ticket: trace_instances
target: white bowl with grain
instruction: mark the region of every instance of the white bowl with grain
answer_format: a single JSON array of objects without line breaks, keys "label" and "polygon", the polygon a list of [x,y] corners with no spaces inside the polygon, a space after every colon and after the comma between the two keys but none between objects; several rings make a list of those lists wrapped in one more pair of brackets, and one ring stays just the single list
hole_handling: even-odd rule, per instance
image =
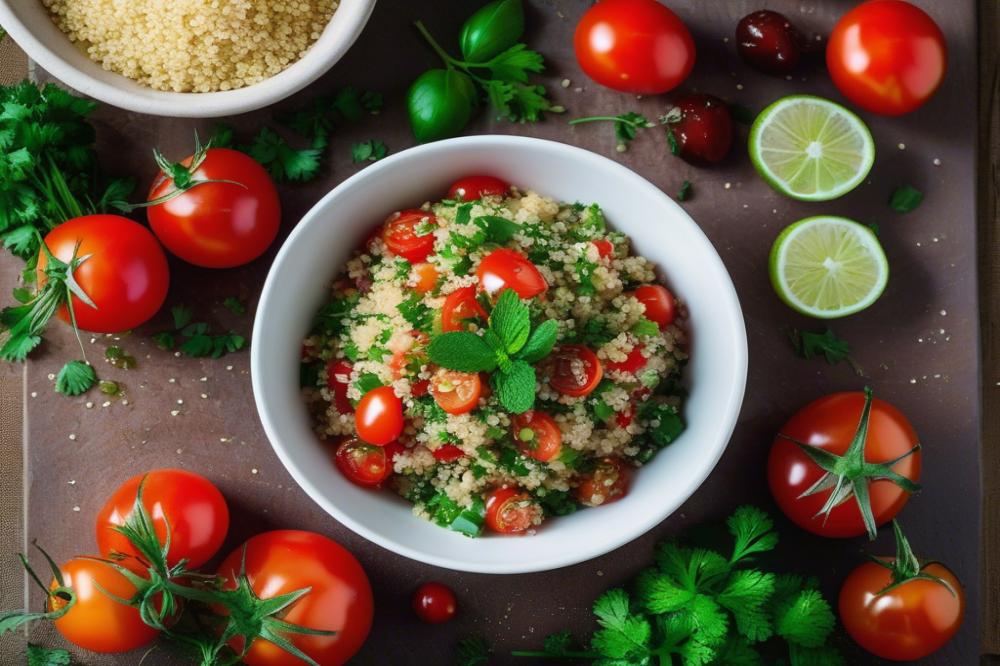
[{"label": "white bowl with grain", "polygon": [[[159,90],[107,69],[90,57],[59,28],[41,0],[0,0],[0,24],[33,61],[70,87],[86,95],[111,105],[135,112],[172,117],[211,118],[235,115],[261,108],[282,100],[312,83],[338,62],[362,32],[375,6],[375,0],[341,0],[325,27],[305,54],[278,73],[259,82],[234,89],[209,92],[179,92]],[[63,5],[70,5],[76,0],[58,0]]]},{"label": "white bowl with grain", "polygon": [[[396,553],[435,566],[480,573],[520,573],[556,569],[602,555],[644,534],[680,507],[711,473],[729,441],[740,411],[747,375],[747,341],[742,313],[733,284],[717,252],[699,227],[676,202],[642,177],[610,159],[562,143],[512,136],[475,136],[431,143],[399,153],[368,167],[335,188],[307,213],[278,252],[263,289],[253,329],[251,364],[254,395],[263,426],[277,456],[303,490],[336,520],[368,539]],[[463,176],[482,173],[495,175],[517,186],[563,201],[593,202],[601,205],[611,226],[629,235],[635,252],[654,261],[662,278],[687,306],[691,358],[684,378],[691,392],[684,408],[687,431],[635,474],[628,495],[618,502],[547,520],[534,535],[519,537],[487,535],[473,540],[412,515],[410,504],[390,491],[374,491],[354,485],[335,468],[329,450],[318,442],[299,388],[299,355],[316,311],[327,300],[329,284],[352,252],[390,212],[440,198],[450,184]]]}]

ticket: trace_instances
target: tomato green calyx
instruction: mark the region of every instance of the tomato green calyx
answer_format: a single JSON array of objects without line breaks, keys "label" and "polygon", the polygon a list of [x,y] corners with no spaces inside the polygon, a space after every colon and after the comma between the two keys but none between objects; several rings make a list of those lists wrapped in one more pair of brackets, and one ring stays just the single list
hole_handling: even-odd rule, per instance
[{"label": "tomato green calyx", "polygon": [[779,433],[779,436],[792,442],[819,467],[825,472],[815,483],[801,494],[799,499],[826,491],[830,491],[826,501],[816,516],[828,517],[833,509],[852,499],[856,501],[869,538],[873,541],[877,535],[877,526],[870,503],[869,484],[877,480],[889,480],[908,493],[918,492],[921,486],[893,470],[893,466],[921,449],[919,444],[897,458],[884,462],[872,463],[865,460],[865,453],[873,395],[871,388],[864,387],[865,402],[857,430],[846,452],[842,455],[838,455]]},{"label": "tomato green calyx", "polygon": [[912,580],[927,580],[944,586],[956,598],[957,592],[954,587],[941,577],[926,573],[922,570],[932,562],[921,563],[912,550],[897,520],[893,520],[892,524],[896,543],[896,557],[892,559],[869,556],[870,560],[876,564],[889,570],[892,576],[892,582],[878,592],[875,596],[880,596],[893,590]]},{"label": "tomato green calyx", "polygon": [[61,571],[54,561],[45,550],[33,542],[34,546],[42,553],[49,566],[57,586],[49,589],[30,565],[25,555],[19,552],[18,556],[22,565],[31,578],[45,593],[48,599],[57,600],[58,605],[54,610],[43,612],[16,611],[0,615],[0,636],[17,629],[30,622],[37,620],[56,620],[66,614],[75,605],[77,598],[75,592],[66,585]]}]

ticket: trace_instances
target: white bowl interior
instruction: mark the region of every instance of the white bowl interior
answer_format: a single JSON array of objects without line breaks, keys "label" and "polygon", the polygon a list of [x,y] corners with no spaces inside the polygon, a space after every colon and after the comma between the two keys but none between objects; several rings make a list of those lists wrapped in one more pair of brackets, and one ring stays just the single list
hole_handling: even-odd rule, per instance
[{"label": "white bowl interior", "polygon": [[[722,261],[702,231],[678,205],[649,182],[609,159],[560,143],[518,137],[480,136],[440,142],[405,151],[365,169],[333,190],[306,215],[279,252],[263,289],[252,340],[252,375],[258,410],[276,453],[303,489],[335,518],[363,536],[395,552],[426,563],[460,570],[493,573],[540,571],[572,564],[603,554],[643,534],[679,507],[709,475],[729,440],[739,412],[746,380],[747,354],[745,327],[735,290]],[[351,484],[334,467],[326,451],[317,442],[298,391],[299,349],[314,313],[327,297],[329,282],[370,230],[392,211],[439,198],[457,177],[486,172],[558,200],[600,203],[611,225],[631,236],[636,251],[656,262],[671,289],[688,305],[692,357],[686,371],[691,394],[683,412],[688,426],[680,438],[635,475],[629,494],[620,502],[547,521],[535,536],[519,538],[488,536],[472,540],[412,516],[408,503],[388,491],[370,491]]]},{"label": "white bowl interior", "polygon": [[217,117],[246,112],[272,104],[298,91],[321,76],[340,59],[361,33],[375,6],[375,0],[342,0],[322,35],[304,57],[277,75],[257,84],[236,90],[208,93],[179,93],[154,90],[116,73],[106,70],[80,50],[52,21],[41,0],[0,0],[0,23],[32,59],[65,83],[82,93],[118,107],[142,113],[178,117]]}]

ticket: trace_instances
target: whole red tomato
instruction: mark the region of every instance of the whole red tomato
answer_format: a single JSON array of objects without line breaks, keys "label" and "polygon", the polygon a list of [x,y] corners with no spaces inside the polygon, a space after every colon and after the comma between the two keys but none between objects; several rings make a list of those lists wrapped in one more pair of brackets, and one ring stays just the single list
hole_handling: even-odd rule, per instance
[{"label": "whole red tomato", "polygon": [[161,469],[133,477],[120,486],[111,496],[98,514],[96,524],[96,536],[101,555],[111,557],[113,553],[140,556],[129,539],[113,529],[126,523],[132,516],[139,485],[143,482],[143,503],[152,518],[155,531],[161,546],[165,541],[169,524],[170,547],[167,557],[168,566],[173,566],[183,559],[188,560],[190,568],[198,568],[214,556],[225,538],[229,524],[229,512],[224,498],[214,484],[203,476],[180,469]]},{"label": "whole red tomato", "polygon": [[[125,652],[148,644],[158,636],[159,632],[144,623],[137,608],[123,604],[111,598],[108,594],[127,599],[136,594],[136,588],[127,578],[107,563],[80,557],[70,560],[60,567],[64,586],[72,589],[76,596],[75,605],[54,622],[57,630],[70,642],[90,652],[111,653]],[[57,595],[49,597],[49,611],[61,610],[67,602]],[[119,564],[140,575],[143,570],[134,560],[124,560]],[[54,580],[49,588],[54,590],[59,586]]]},{"label": "whole red tomato", "polygon": [[[280,618],[286,622],[308,628],[336,632],[331,635],[306,635],[289,632],[284,634],[295,646],[323,666],[338,666],[348,661],[363,645],[371,628],[374,606],[370,583],[360,563],[342,546],[322,535],[305,531],[284,530],[264,533],[253,537],[227,557],[218,570],[226,588],[235,589],[245,556],[245,572],[256,595],[264,600],[309,587],[311,591],[292,604]],[[300,666],[303,661],[270,642],[258,637],[251,645],[243,661],[250,666]],[[233,648],[240,651],[243,646],[237,643]]]},{"label": "whole red tomato", "polygon": [[[75,257],[86,258],[73,273],[76,281],[96,307],[92,307],[73,295],[72,304],[79,329],[101,333],[121,332],[137,327],[155,315],[166,298],[169,282],[169,270],[165,256],[155,237],[144,227],[124,217],[113,215],[92,215],[69,220],[48,233],[44,241],[52,255],[67,264]],[[46,277],[44,271],[49,262],[43,249],[38,258],[37,273],[39,284],[44,284]],[[69,323],[70,317],[65,305],[58,309],[59,317]]]},{"label": "whole red tomato", "polygon": [[925,103],[939,87],[946,70],[947,50],[944,36],[935,21],[921,9],[903,0],[871,0],[855,7],[840,19],[833,30],[826,50],[827,64],[831,77],[841,92],[854,103],[871,112],[893,116],[908,113]]},{"label": "whole red tomato", "polygon": [[[828,395],[803,407],[782,427],[771,448],[768,464],[768,479],[772,495],[784,513],[803,529],[826,537],[854,537],[870,532],[866,527],[859,504],[864,499],[851,496],[831,509],[827,515],[820,515],[830,496],[830,487],[806,495],[826,473],[794,440],[837,456],[851,457],[855,462],[882,463],[898,460],[894,465],[886,466],[874,480],[861,475],[854,480],[867,490],[875,526],[887,523],[900,511],[911,494],[901,484],[915,489],[922,462],[916,432],[903,414],[887,402],[871,398],[867,392],[847,392]],[[867,436],[857,447],[850,448],[862,421],[866,402],[871,399]],[[888,473],[899,475],[900,483],[885,478]]]},{"label": "whole red tomato", "polygon": [[[276,188],[266,169],[246,154],[231,149],[211,148],[202,155],[191,155],[167,172],[161,171],[152,185],[148,199],[153,201],[170,196],[180,188],[183,192],[162,203],[148,207],[147,214],[149,223],[155,234],[169,251],[189,263],[208,268],[228,268],[246,264],[263,254],[275,239],[280,228],[281,208]],[[188,169],[194,160],[200,160],[193,170]],[[195,183],[185,190],[184,185],[189,182]],[[232,181],[228,182],[201,182],[197,181]]]},{"label": "whole red tomato", "polygon": [[574,44],[577,60],[586,74],[599,84],[624,92],[646,94],[664,93],[674,88],[687,78],[695,63],[695,45],[690,32],[684,23],[668,8],[655,0],[602,0],[588,9],[576,27]]}]

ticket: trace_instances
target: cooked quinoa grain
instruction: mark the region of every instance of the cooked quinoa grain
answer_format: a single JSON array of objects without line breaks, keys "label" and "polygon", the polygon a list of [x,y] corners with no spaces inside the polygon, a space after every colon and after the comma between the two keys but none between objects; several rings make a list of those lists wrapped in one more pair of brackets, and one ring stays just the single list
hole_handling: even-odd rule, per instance
[{"label": "cooked quinoa grain", "polygon": [[[609,228],[598,205],[565,204],[512,187],[508,194],[469,201],[443,200],[389,216],[384,230],[346,263],[304,344],[302,386],[318,436],[332,445],[338,467],[355,483],[388,486],[413,503],[414,514],[473,537],[487,524],[493,531],[532,533],[546,517],[611,502],[625,494],[632,469],[643,465],[684,430],[682,369],[687,361],[683,310],[657,281],[652,263],[631,253],[627,237]],[[361,397],[378,386],[390,386],[401,403],[405,424],[397,441],[383,448],[367,445],[358,438],[354,410]],[[535,379],[532,408],[518,413],[505,406],[503,377],[544,322],[555,333],[536,358],[529,356]],[[454,335],[473,336],[505,357],[491,370],[462,373],[431,348]],[[501,294],[512,287],[520,298],[504,297],[527,311],[528,326],[514,352],[495,340],[499,326],[491,312],[503,310]],[[508,273],[501,256],[517,269]]]},{"label": "cooked quinoa grain", "polygon": [[58,27],[104,69],[121,74],[153,89],[178,92],[201,92],[224,91],[252,85],[277,74],[301,58],[321,35],[337,7],[335,0],[141,0],[42,0]]}]

